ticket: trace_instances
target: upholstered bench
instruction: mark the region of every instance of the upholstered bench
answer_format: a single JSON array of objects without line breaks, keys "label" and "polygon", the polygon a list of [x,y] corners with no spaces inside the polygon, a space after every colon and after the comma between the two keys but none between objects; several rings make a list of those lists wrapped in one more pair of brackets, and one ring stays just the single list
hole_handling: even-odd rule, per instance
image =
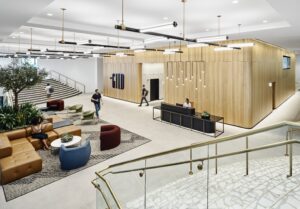
[{"label": "upholstered bench", "polygon": [[54,129],[54,130],[58,136],[59,137],[60,137],[64,134],[67,133],[78,136],[81,136],[81,129],[79,127],[72,125],[68,126],[65,126],[60,128]]},{"label": "upholstered bench", "polygon": [[42,160],[40,156],[34,150],[32,151],[27,151],[23,152],[3,158],[0,161],[1,173],[1,184],[6,184],[21,178],[40,171],[42,170]]},{"label": "upholstered bench", "polygon": [[[58,138],[58,136],[54,130],[53,128],[53,124],[52,123],[51,123],[44,124],[45,128],[44,126],[43,132],[47,134],[48,135],[47,144],[50,145],[52,141],[53,141]],[[27,138],[28,140],[32,145],[35,149],[36,150],[42,149],[43,145],[41,140],[40,139],[36,139],[31,137],[31,127],[27,127],[26,130],[28,136]]]}]

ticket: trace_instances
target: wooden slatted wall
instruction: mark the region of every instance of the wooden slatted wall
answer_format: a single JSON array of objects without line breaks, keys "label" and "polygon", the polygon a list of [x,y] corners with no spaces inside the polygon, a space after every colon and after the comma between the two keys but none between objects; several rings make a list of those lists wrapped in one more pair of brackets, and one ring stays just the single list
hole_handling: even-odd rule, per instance
[{"label": "wooden slatted wall", "polygon": [[[165,63],[165,101],[172,104],[184,102],[185,98],[189,98],[194,104],[198,112],[207,111],[215,115],[223,116],[225,119],[225,123],[247,128],[251,128],[272,111],[272,100],[268,83],[273,80],[277,83],[276,90],[276,105],[279,105],[295,92],[295,55],[280,48],[272,46],[256,40],[242,40],[233,42],[254,42],[255,46],[238,50],[218,52],[214,51],[214,47],[192,48],[183,48],[183,54],[167,55],[163,55],[159,52],[151,52],[139,53],[132,57],[113,57],[104,59],[104,76],[105,80],[104,93],[107,96],[138,103],[140,99],[141,83],[141,73],[142,63]],[[113,72],[118,73],[124,72],[126,79],[125,87],[125,91],[112,89],[109,78]],[[282,71],[282,54],[292,56],[292,70]],[[130,87],[126,86],[129,81]]]}]

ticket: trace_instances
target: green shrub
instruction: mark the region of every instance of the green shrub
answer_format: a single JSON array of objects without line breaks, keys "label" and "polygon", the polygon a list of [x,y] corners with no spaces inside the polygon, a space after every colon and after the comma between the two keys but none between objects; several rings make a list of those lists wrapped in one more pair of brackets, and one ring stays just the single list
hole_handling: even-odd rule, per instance
[{"label": "green shrub", "polygon": [[5,131],[23,127],[25,127],[31,124],[31,122],[34,118],[41,117],[42,117],[42,114],[40,110],[39,110],[33,105],[29,103],[25,103],[27,104],[20,105],[18,109],[13,107],[7,106],[0,108],[0,131]]}]

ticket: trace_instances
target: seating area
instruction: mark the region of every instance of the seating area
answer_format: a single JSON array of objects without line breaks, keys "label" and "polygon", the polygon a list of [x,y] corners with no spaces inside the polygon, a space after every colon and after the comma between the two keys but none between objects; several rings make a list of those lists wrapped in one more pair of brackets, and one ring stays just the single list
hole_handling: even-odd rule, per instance
[{"label": "seating area", "polygon": [[[42,171],[42,159],[37,151],[42,149],[43,145],[41,139],[32,138],[32,127],[28,127],[0,133],[0,184],[7,184],[21,178]],[[52,142],[62,137],[67,133],[76,136],[81,136],[81,128],[78,126],[72,125],[71,120],[60,118],[59,115],[53,114],[56,110],[57,114],[64,109],[64,100],[52,100],[47,102],[47,109],[53,112],[51,115],[45,116],[45,120],[43,126],[43,133],[48,135],[47,144],[50,146]],[[59,158],[62,170],[72,170],[84,166],[89,160],[91,153],[91,147],[89,139],[81,145],[81,138],[79,145],[67,147],[62,143],[58,146]],[[99,150],[108,150],[117,147],[121,141],[121,131],[119,127],[115,125],[102,125],[100,129],[100,145]],[[94,121],[95,117],[95,111],[83,111],[83,105],[74,105],[66,108],[68,117],[69,112],[82,114],[81,119],[81,124],[86,121]],[[52,147],[53,150],[58,148]]]},{"label": "seating area", "polygon": [[65,170],[69,170],[78,168],[84,166],[89,160],[91,153],[91,147],[90,142],[88,139],[85,143],[77,147],[66,147],[63,145],[62,145],[59,153],[59,157],[61,165],[61,169]]},{"label": "seating area", "polygon": [[[42,144],[41,140],[37,139],[33,139],[31,136],[31,128],[23,128],[7,132],[0,133],[0,168],[1,184],[6,184],[21,178],[40,171],[42,170],[42,160],[37,151],[42,148]],[[50,146],[50,144],[53,140],[58,139],[61,135],[65,133],[69,133],[74,135],[81,136],[81,129],[73,125],[67,126],[61,128],[53,129],[53,124],[48,122],[45,126],[44,132],[49,136],[47,142]]]}]

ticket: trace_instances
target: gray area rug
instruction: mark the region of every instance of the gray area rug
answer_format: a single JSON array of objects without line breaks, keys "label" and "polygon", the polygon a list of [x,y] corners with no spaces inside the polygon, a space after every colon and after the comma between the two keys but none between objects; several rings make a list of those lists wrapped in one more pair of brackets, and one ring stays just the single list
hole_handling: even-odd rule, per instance
[{"label": "gray area rug", "polygon": [[[104,151],[100,151],[100,142],[99,138],[100,134],[99,131],[90,131],[82,132],[82,137],[83,141],[89,138],[92,150],[90,159],[87,165],[83,167],[69,171],[64,171],[60,169],[59,155],[54,155],[49,151],[44,151],[42,150],[38,151],[43,160],[43,168],[41,172],[28,176],[8,184],[2,186],[5,194],[6,201],[9,201],[42,187],[87,168],[101,162],[135,148],[151,141],[148,139],[131,132],[121,128],[121,144],[116,148]],[[107,124],[107,123],[101,120],[100,125]]]}]

